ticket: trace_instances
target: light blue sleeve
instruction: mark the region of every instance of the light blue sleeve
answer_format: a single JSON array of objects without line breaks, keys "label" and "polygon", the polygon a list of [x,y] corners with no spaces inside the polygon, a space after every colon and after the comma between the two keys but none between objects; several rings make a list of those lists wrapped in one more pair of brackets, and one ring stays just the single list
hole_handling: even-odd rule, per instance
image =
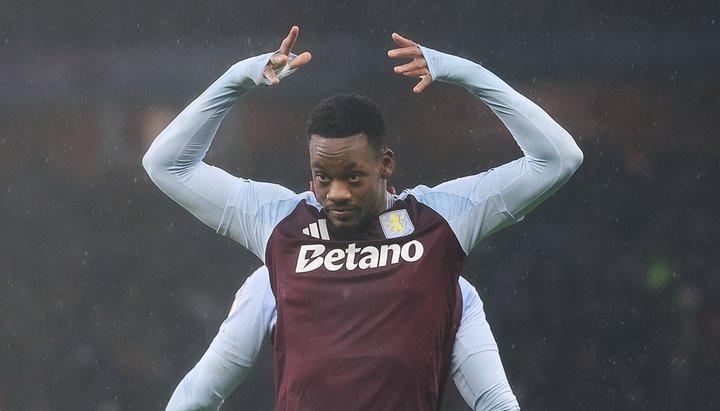
[{"label": "light blue sleeve", "polygon": [[237,292],[229,313],[206,352],[197,363],[184,377],[174,391],[167,405],[166,411],[217,410],[224,401],[247,376],[266,338],[269,334],[276,317],[275,300],[271,289],[267,267],[262,266],[250,275]]},{"label": "light blue sleeve", "polygon": [[209,349],[224,358],[237,364],[247,367],[252,366],[266,338],[270,333],[273,321],[276,315],[275,299],[271,289],[268,270],[266,266],[262,266],[249,276],[237,292],[228,316],[222,324]]},{"label": "light blue sleeve", "polygon": [[446,220],[458,239],[464,251],[469,254],[473,247],[483,239],[498,230],[521,220],[523,216],[515,217],[510,213],[500,193],[500,183],[499,179],[501,172],[493,169],[482,173],[449,181],[432,188],[422,185],[406,191],[422,203],[436,211]]},{"label": "light blue sleeve", "polygon": [[497,344],[486,318],[483,303],[476,289],[466,280],[461,276],[458,281],[462,293],[463,303],[462,318],[457,333],[452,358],[453,372],[457,371],[461,364],[471,355],[479,352],[490,351],[498,351]]},{"label": "light blue sleeve", "polygon": [[290,214],[300,201],[305,200],[312,202],[314,198],[309,192],[296,194],[290,190],[276,184],[257,182],[250,180],[239,180],[230,193],[220,221],[217,230],[219,234],[228,236],[244,245],[264,262],[265,258],[265,251],[268,240],[278,222]]},{"label": "light blue sleeve", "polygon": [[459,283],[463,298],[463,312],[461,322],[456,337],[452,359],[452,373],[454,382],[465,401],[474,411],[516,411],[520,409],[516,398],[510,386],[503,367],[496,342],[486,318],[482,302],[475,288],[460,276]]},{"label": "light blue sleeve", "polygon": [[197,363],[184,377],[173,392],[165,409],[167,411],[216,411],[249,373],[250,368],[232,362],[212,351],[208,350]]},{"label": "light blue sleeve", "polygon": [[[154,183],[167,195],[203,222],[220,233],[231,237],[245,246],[263,260],[267,236],[277,222],[284,218],[299,200],[293,192],[278,185],[254,182],[236,177],[220,169],[207,164],[203,160],[224,117],[242,95],[259,84],[267,84],[262,73],[272,53],[267,53],[236,63],[189,105],[159,134],[143,157],[143,166]],[[277,71],[279,78],[289,75],[293,70]]]},{"label": "light blue sleeve", "polygon": [[569,133],[565,130],[544,111],[485,68],[468,60],[420,46],[433,79],[460,85],[488,106],[506,126],[525,155],[521,158],[479,174],[446,182],[432,188],[421,186],[409,191],[420,201],[426,204],[442,215],[449,223],[466,253],[485,237],[502,228],[520,220],[529,212],[546,199],[566,182],[583,161],[583,154]]}]

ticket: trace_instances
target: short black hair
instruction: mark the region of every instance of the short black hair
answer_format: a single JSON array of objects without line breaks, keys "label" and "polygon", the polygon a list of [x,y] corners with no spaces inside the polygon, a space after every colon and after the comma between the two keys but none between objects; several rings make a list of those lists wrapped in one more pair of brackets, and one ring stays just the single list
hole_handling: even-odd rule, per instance
[{"label": "short black hair", "polygon": [[342,138],[362,133],[366,135],[371,146],[380,151],[385,148],[384,139],[386,132],[386,127],[383,114],[379,106],[367,97],[363,96],[346,94],[336,94],[323,100],[311,110],[306,125],[307,138],[316,135],[326,138]]}]

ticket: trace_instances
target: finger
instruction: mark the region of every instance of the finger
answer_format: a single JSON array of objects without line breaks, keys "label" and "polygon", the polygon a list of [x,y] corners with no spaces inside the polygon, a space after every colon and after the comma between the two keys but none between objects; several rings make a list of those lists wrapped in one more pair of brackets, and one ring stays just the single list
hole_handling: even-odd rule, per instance
[{"label": "finger", "polygon": [[276,69],[279,68],[283,67],[287,64],[289,57],[284,54],[276,53],[271,56],[270,63],[272,67]]},{"label": "finger", "polygon": [[279,49],[277,53],[288,55],[292,49],[296,40],[298,36],[299,30],[299,26],[293,26],[290,31],[287,37],[283,40]]},{"label": "finger", "polygon": [[394,71],[397,73],[402,73],[410,71],[414,71],[419,69],[426,68],[426,63],[424,59],[416,59],[411,62],[398,66],[394,67]]},{"label": "finger", "polygon": [[412,89],[416,93],[420,93],[432,83],[432,78],[430,75],[426,75],[428,76],[423,77],[421,81]]},{"label": "finger", "polygon": [[414,71],[412,71],[401,73],[404,75],[410,77],[417,77],[424,76],[429,74],[429,72],[426,68],[422,68]]},{"label": "finger", "polygon": [[299,55],[290,61],[289,66],[292,70],[293,69],[301,67],[306,64],[311,60],[312,56],[309,52],[304,52]]},{"label": "finger", "polygon": [[388,56],[392,58],[411,57],[418,57],[422,56],[422,51],[417,45],[413,45],[415,46],[394,49],[388,51]]},{"label": "finger", "polygon": [[395,42],[402,47],[409,47],[415,45],[416,45],[416,43],[409,39],[405,38],[402,36],[396,33],[392,33],[392,37]]},{"label": "finger", "polygon": [[263,73],[265,78],[267,78],[271,83],[271,85],[275,85],[279,84],[280,80],[279,79],[275,73],[272,67],[267,67],[264,71]]}]

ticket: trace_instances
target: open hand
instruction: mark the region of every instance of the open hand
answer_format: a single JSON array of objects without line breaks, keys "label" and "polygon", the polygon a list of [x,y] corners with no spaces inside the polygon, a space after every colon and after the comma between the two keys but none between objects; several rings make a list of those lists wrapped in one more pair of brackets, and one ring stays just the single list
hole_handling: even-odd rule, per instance
[{"label": "open hand", "polygon": [[277,52],[272,55],[263,72],[264,77],[270,81],[271,85],[275,85],[279,84],[280,80],[277,75],[276,71],[286,68],[293,70],[300,67],[308,63],[312,57],[309,52],[304,52],[291,59],[290,55],[291,51],[298,36],[299,30],[299,26],[293,26],[287,36],[282,42]]},{"label": "open hand", "polygon": [[433,79],[429,71],[427,63],[418,44],[409,39],[403,37],[396,33],[392,33],[392,38],[399,47],[388,51],[388,56],[392,58],[413,58],[411,62],[398,66],[394,67],[395,72],[406,76],[419,78],[422,80],[414,86],[413,91],[416,93],[420,93],[432,83]]}]

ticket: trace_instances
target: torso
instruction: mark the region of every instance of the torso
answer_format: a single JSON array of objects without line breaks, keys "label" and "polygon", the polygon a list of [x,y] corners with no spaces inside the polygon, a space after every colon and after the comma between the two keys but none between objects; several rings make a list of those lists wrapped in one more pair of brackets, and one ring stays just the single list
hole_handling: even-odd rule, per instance
[{"label": "torso", "polygon": [[461,263],[465,255],[447,222],[432,209],[407,196],[374,221],[355,241],[333,240],[325,228],[323,212],[303,201],[274,228],[266,250],[266,259],[278,311],[275,346],[277,410],[434,410],[440,407],[456,330],[462,310],[461,296],[457,284]]}]

